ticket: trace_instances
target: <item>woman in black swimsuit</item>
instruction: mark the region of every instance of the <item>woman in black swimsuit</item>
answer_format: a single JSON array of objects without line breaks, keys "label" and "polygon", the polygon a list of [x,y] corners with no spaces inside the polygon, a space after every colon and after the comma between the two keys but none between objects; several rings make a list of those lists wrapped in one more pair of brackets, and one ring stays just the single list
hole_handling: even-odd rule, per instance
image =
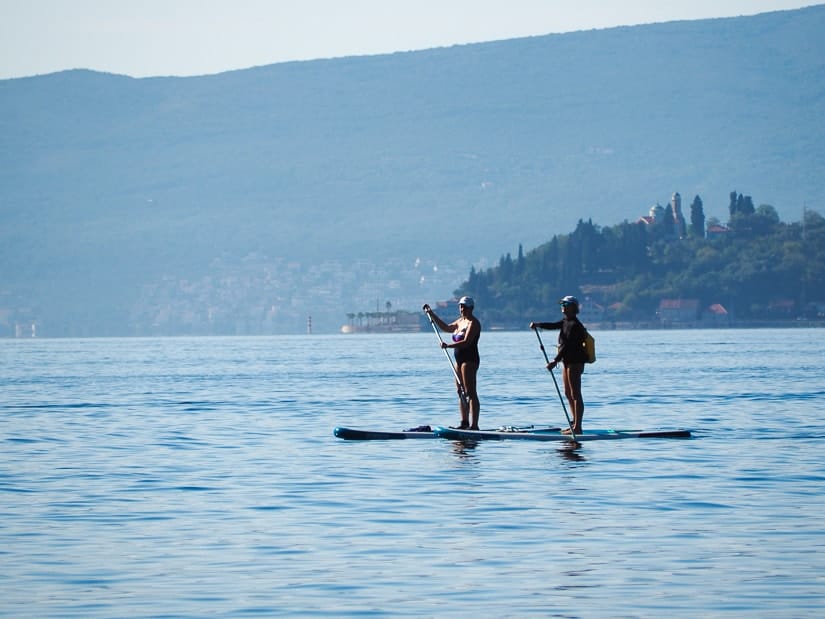
[{"label": "woman in black swimsuit", "polygon": [[[552,361],[547,364],[547,369],[552,371],[560,362],[564,362],[563,373],[563,381],[565,394],[569,403],[573,419],[573,432],[581,435],[584,405],[581,389],[581,379],[587,357],[584,347],[584,342],[586,335],[586,330],[578,318],[580,306],[578,300],[572,296],[566,296],[558,302],[564,317],[562,321],[546,322],[531,322],[529,326],[532,329],[559,330],[558,346],[557,353]],[[570,433],[569,428],[562,433]]]},{"label": "woman in black swimsuit", "polygon": [[474,300],[470,297],[464,296],[458,302],[460,314],[459,318],[448,324],[435,314],[429,305],[424,305],[424,310],[427,314],[442,331],[452,333],[452,343],[442,342],[442,348],[450,348],[454,350],[456,369],[462,384],[458,385],[459,391],[463,387],[468,401],[468,405],[459,397],[461,421],[459,428],[465,429],[479,430],[479,422],[480,404],[477,392],[477,374],[480,363],[478,344],[482,328],[480,321],[473,316]]}]

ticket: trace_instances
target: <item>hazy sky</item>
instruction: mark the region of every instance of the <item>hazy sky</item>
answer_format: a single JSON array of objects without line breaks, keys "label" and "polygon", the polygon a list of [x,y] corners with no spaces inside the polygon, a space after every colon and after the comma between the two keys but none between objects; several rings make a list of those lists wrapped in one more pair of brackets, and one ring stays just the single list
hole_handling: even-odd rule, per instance
[{"label": "hazy sky", "polygon": [[33,75],[75,68],[85,68],[139,77],[163,75],[186,75],[209,74],[285,61],[385,53],[563,32],[677,20],[744,15],[822,4],[816,1],[766,0],[71,0],[0,0],[0,79]]}]

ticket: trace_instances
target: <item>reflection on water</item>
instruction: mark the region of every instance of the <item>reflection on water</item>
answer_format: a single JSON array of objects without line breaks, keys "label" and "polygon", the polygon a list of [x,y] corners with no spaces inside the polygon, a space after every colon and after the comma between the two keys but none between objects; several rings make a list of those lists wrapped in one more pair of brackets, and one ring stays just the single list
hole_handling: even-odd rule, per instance
[{"label": "reflection on water", "polygon": [[584,462],[586,459],[582,453],[582,443],[571,441],[567,442],[556,450],[558,454],[562,457],[562,459],[574,462]]},{"label": "reflection on water", "polygon": [[474,452],[479,445],[479,441],[473,440],[457,440],[455,441],[451,441],[452,445],[452,453],[460,458],[472,458],[475,456]]}]

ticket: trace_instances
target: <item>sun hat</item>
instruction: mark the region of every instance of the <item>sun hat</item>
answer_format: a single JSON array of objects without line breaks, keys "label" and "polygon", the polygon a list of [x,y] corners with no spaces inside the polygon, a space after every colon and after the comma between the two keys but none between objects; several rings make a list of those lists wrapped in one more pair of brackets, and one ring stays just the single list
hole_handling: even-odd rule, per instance
[{"label": "sun hat", "polygon": [[459,299],[458,303],[459,305],[463,305],[467,307],[474,308],[474,299],[468,296],[464,296]]},{"label": "sun hat", "polygon": [[576,307],[580,307],[579,301],[575,296],[568,295],[559,300],[559,305],[575,305]]}]

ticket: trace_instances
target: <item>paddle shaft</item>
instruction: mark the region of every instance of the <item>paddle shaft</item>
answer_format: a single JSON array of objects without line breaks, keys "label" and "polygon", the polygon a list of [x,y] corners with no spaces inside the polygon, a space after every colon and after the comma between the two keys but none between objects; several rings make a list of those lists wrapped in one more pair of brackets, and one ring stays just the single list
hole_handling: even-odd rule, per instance
[{"label": "paddle shaft", "polygon": [[[570,429],[572,438],[575,442],[576,438],[571,419],[569,415],[555,376],[552,370],[548,368],[558,394],[560,401],[562,407]],[[541,338],[540,336],[538,327],[533,327],[546,363],[549,364],[550,362]]]},{"label": "paddle shaft", "polygon": [[445,355],[451,368],[458,387],[459,397],[462,402],[469,412],[469,401],[464,387],[455,365],[447,349],[440,345],[444,343],[439,332],[438,328],[435,324],[431,312],[425,312],[427,315],[434,332],[439,340],[439,344]]}]

